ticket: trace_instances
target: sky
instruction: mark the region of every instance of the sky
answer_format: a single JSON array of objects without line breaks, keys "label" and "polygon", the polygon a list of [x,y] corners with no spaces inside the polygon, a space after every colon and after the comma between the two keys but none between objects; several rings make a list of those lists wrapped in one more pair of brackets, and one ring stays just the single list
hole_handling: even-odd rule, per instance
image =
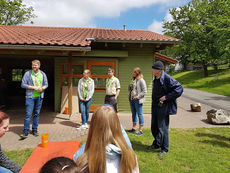
[{"label": "sky", "polygon": [[[26,5],[34,7],[34,12],[37,17],[33,19],[34,23],[33,26],[45,26],[68,27],[80,27],[103,28],[113,28],[122,29],[124,24],[126,25],[127,29],[141,29],[150,30],[158,33],[162,33],[162,21],[165,20],[169,21],[172,20],[171,16],[169,13],[169,9],[179,7],[187,4],[188,0],[25,0],[23,1]],[[27,23],[23,25],[32,25]]]}]

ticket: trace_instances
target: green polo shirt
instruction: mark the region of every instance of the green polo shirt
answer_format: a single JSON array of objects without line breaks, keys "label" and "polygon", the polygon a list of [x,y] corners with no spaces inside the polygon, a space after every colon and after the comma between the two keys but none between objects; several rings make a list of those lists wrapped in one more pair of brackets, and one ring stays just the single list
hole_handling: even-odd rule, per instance
[{"label": "green polo shirt", "polygon": [[[40,71],[38,73],[34,73],[33,70],[31,76],[32,76],[33,84],[34,86],[42,88],[42,79],[43,77]],[[40,97],[41,96],[41,92],[39,92],[35,90],[33,92],[33,96],[31,97]]]}]

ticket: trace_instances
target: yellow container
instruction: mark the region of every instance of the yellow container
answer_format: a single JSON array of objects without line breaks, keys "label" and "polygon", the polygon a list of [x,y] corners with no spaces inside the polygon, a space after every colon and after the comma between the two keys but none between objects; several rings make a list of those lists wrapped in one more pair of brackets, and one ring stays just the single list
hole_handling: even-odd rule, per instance
[{"label": "yellow container", "polygon": [[41,141],[42,147],[48,147],[49,138],[49,134],[42,134],[41,137]]}]

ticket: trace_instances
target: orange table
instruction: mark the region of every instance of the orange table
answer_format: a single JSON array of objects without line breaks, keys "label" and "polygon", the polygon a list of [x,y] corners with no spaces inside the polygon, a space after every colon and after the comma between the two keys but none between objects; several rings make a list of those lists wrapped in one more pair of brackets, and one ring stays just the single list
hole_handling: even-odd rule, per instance
[{"label": "orange table", "polygon": [[49,160],[55,157],[60,157],[62,156],[67,157],[73,159],[73,156],[76,151],[79,150],[80,146],[80,141],[65,141],[63,142],[50,142],[48,143],[48,147],[44,148],[43,148],[40,143],[35,149],[29,158],[20,172],[21,173],[38,173],[41,167]]}]

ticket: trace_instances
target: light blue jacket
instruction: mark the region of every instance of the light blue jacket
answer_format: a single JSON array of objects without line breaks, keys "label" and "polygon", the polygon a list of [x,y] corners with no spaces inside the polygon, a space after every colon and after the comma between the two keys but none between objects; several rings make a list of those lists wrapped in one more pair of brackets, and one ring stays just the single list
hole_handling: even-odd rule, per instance
[{"label": "light blue jacket", "polygon": [[[84,153],[86,142],[85,143],[81,145],[80,149],[74,154],[73,159],[74,160],[75,160],[81,155]],[[129,147],[132,148],[132,145],[127,134],[124,129],[122,125],[121,126],[121,130],[124,137]]]},{"label": "light blue jacket", "polygon": [[[31,77],[32,73],[32,70],[27,71],[24,75],[21,83],[21,87],[25,89],[26,89],[26,98],[32,98],[33,94],[33,91],[35,91],[27,88],[30,86],[34,86],[32,76]],[[40,73],[41,72],[43,76],[42,87],[45,86],[46,86],[47,89],[48,85],[48,82],[46,74],[42,71],[40,69]],[[41,98],[44,98],[44,91],[42,91],[41,96]]]}]

